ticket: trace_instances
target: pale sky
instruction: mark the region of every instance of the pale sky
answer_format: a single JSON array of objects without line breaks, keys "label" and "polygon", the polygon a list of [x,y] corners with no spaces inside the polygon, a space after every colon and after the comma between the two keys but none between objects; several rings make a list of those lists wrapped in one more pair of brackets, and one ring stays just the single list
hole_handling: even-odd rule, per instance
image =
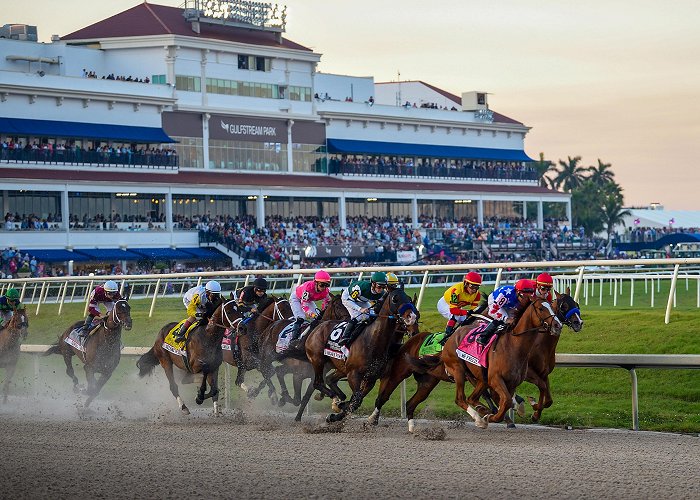
[{"label": "pale sky", "polygon": [[[525,140],[525,150],[535,160],[542,151],[552,161],[580,154],[583,166],[595,165],[598,158],[612,164],[628,205],[644,205],[657,201],[670,209],[700,210],[700,169],[695,164],[700,153],[700,8],[697,1],[620,0],[500,0],[488,3],[471,0],[446,0],[431,2],[413,0],[389,1],[288,0],[287,37],[324,55],[318,70],[323,72],[375,77],[375,81],[396,80],[398,70],[402,80],[422,80],[459,95],[464,91],[481,90],[490,92],[489,107],[532,127]],[[139,0],[113,0],[106,2],[34,0],[6,10],[0,23],[24,23],[38,25],[40,40],[47,41],[53,33],[64,35],[136,5]],[[183,0],[153,0],[160,5],[182,6]]]}]

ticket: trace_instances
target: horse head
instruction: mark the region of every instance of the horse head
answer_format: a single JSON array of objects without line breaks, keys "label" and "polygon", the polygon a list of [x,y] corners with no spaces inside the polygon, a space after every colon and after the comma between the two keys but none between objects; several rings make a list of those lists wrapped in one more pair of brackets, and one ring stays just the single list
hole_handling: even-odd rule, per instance
[{"label": "horse head", "polygon": [[235,299],[221,303],[217,308],[210,318],[205,330],[208,335],[215,335],[222,332],[226,329],[231,329],[236,327],[243,317],[242,313],[238,309],[237,302]]},{"label": "horse head", "polygon": [[521,317],[516,327],[519,331],[524,326],[522,333],[528,330],[542,330],[556,336],[560,335],[563,325],[549,302],[539,297],[532,296],[529,303],[525,308]]},{"label": "horse head", "polygon": [[342,299],[340,294],[336,295],[330,293],[331,300],[328,306],[324,309],[322,317],[322,321],[339,320],[348,320],[350,317],[348,311],[342,303]]},{"label": "horse head", "polygon": [[119,327],[123,327],[126,330],[131,330],[132,326],[132,319],[130,313],[130,305],[126,299],[121,299],[116,301],[110,315],[107,316],[106,325],[108,329],[113,330]]},{"label": "horse head", "polygon": [[557,315],[558,319],[565,325],[570,327],[575,333],[581,331],[583,324],[579,304],[571,297],[569,288],[567,288],[565,293],[556,293],[556,299],[552,302]]},{"label": "horse head", "polygon": [[400,287],[391,291],[386,297],[380,311],[397,317],[400,322],[410,331],[417,324],[420,314],[409,296]]},{"label": "horse head", "polygon": [[18,333],[21,335],[22,339],[26,339],[28,332],[28,316],[25,308],[15,310],[13,315],[7,325],[7,329]]}]

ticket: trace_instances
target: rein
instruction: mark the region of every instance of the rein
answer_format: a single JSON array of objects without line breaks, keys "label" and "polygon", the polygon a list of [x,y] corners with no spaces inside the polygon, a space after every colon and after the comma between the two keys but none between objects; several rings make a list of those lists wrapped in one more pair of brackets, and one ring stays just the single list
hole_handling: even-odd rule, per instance
[{"label": "rein", "polygon": [[553,313],[543,319],[538,315],[536,316],[542,321],[542,325],[535,327],[527,329],[519,333],[515,333],[512,329],[509,333],[513,336],[519,336],[523,335],[527,333],[539,331],[546,332],[550,332],[553,326],[553,322],[547,325],[546,321],[553,317],[556,317],[556,313]]}]

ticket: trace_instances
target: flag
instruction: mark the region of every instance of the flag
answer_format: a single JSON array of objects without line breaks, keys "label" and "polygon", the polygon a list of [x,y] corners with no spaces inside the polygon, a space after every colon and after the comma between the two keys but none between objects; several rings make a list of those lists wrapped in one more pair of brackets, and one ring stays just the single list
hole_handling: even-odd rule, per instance
[{"label": "flag", "polygon": [[637,225],[639,225],[641,223],[640,218],[635,218],[634,220],[634,224]]},{"label": "flag", "polygon": [[669,224],[675,224],[675,218],[671,218],[669,221]]}]

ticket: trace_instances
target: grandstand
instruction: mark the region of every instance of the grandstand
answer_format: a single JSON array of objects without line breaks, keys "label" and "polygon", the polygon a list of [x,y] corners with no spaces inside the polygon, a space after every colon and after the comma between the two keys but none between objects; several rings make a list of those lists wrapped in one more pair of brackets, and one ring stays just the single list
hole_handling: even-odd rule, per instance
[{"label": "grandstand", "polygon": [[[375,83],[373,78],[318,73],[321,54],[284,37],[284,21],[258,25],[254,19],[220,20],[191,1],[182,9],[145,2],[48,43],[0,39],[0,201],[3,212],[3,245],[30,251],[67,272],[80,272],[82,264],[136,269],[165,261],[168,268],[197,265],[288,266],[295,251],[310,265],[327,262],[408,262],[422,258],[458,260],[547,258],[558,252],[591,253],[598,247],[572,232],[570,195],[541,187],[523,145],[529,127],[490,108],[486,92],[466,92],[460,97],[422,82]],[[307,223],[316,234],[289,236],[289,228]]]}]

